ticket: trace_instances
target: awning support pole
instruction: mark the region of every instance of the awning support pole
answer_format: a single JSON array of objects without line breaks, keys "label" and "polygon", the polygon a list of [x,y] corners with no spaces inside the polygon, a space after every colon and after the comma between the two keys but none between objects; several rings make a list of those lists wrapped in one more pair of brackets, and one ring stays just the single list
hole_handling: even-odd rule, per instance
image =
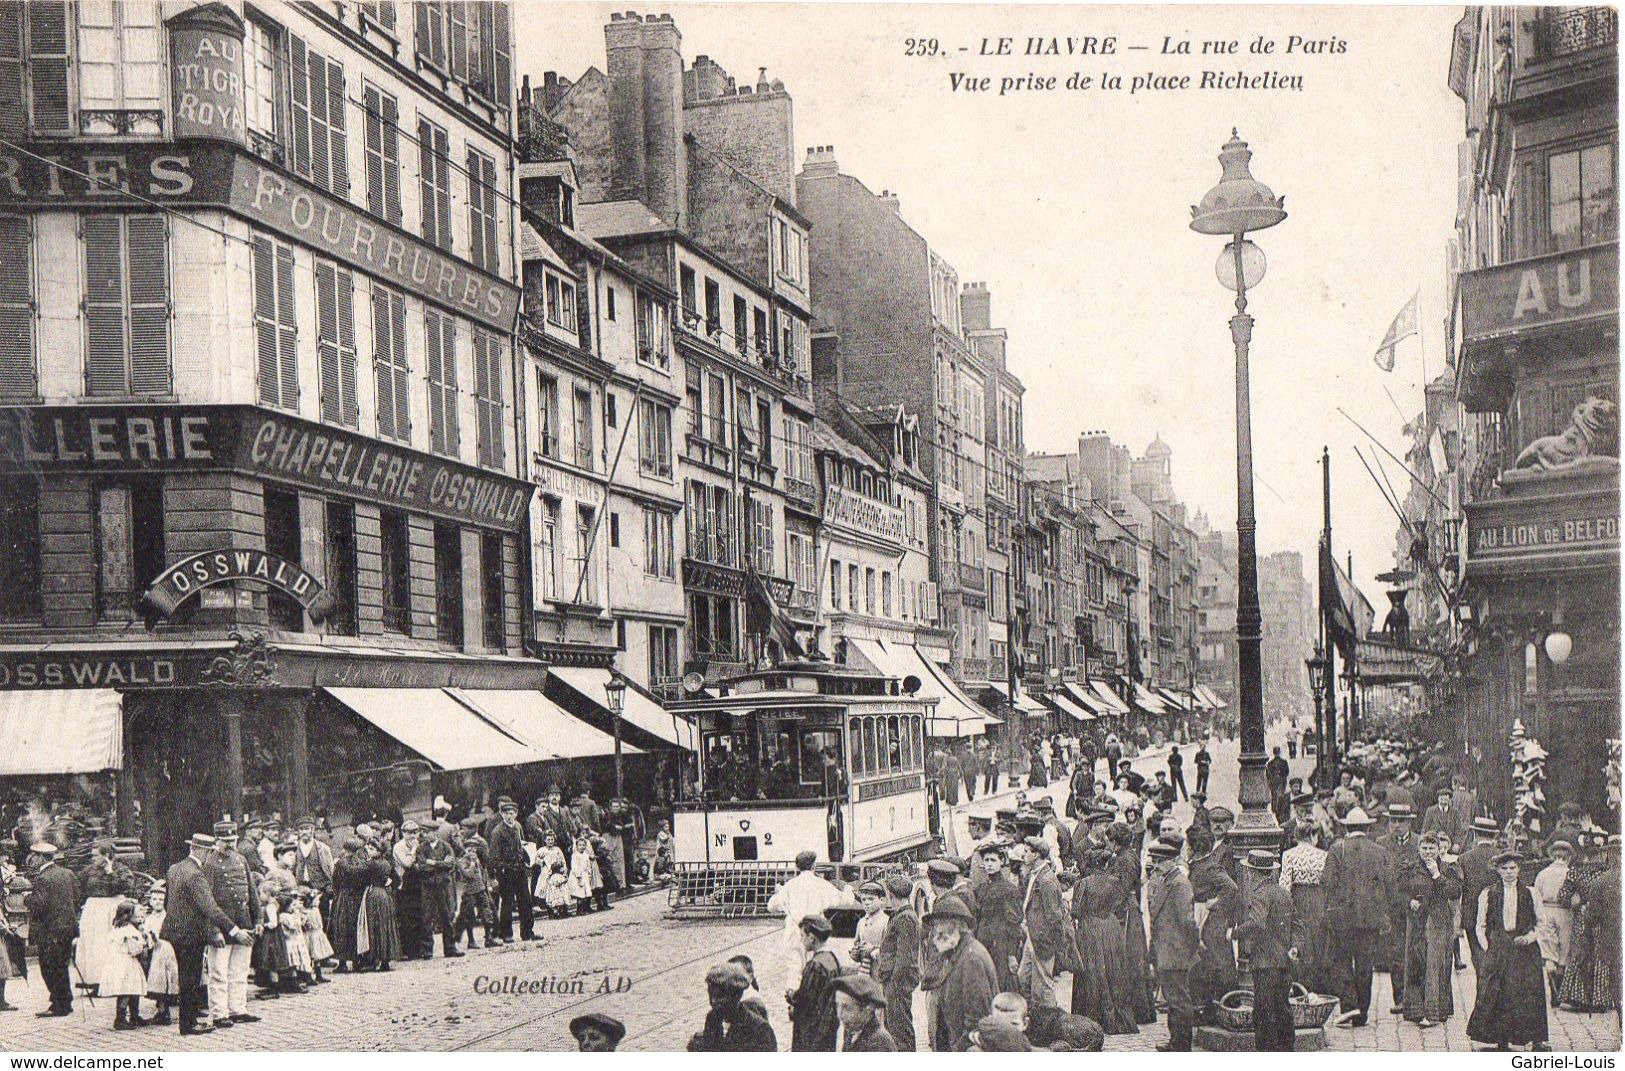
[{"label": "awning support pole", "polygon": [[227,695],[223,704],[226,732],[227,770],[227,790],[226,809],[234,821],[240,821],[243,813],[244,777],[242,754],[242,702],[237,696]]}]

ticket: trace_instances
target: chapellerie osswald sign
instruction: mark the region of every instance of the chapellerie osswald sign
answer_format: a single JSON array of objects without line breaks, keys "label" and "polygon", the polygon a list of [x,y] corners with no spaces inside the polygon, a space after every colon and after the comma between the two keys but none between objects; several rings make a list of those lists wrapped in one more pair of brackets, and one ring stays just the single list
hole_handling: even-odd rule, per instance
[{"label": "chapellerie osswald sign", "polygon": [[310,611],[323,589],[321,582],[297,564],[260,550],[250,549],[226,549],[195,554],[174,564],[157,577],[142,599],[145,604],[164,616],[170,616],[181,604],[205,588],[235,581],[255,581],[282,591]]}]

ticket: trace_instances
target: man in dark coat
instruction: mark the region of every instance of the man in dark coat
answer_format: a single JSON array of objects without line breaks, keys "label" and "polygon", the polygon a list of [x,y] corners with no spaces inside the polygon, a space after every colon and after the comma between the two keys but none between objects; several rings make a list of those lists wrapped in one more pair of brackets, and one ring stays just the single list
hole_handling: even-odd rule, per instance
[{"label": "man in dark coat", "polygon": [[959,757],[956,752],[950,750],[946,755],[940,768],[939,777],[939,788],[943,802],[950,806],[956,806],[959,801],[960,786],[963,779],[963,773]]},{"label": "man in dark coat", "polygon": [[1189,973],[1190,989],[1197,1021],[1205,1023],[1211,1020],[1218,1000],[1231,990],[1237,988],[1238,974],[1229,932],[1236,923],[1239,901],[1238,887],[1226,868],[1233,861],[1221,855],[1210,834],[1203,830],[1193,830],[1188,841],[1190,856],[1188,875],[1194,905],[1201,908],[1199,958]]},{"label": "man in dark coat", "polygon": [[1169,782],[1178,794],[1178,798],[1189,799],[1189,792],[1185,783],[1183,772],[1184,759],[1178,746],[1173,746],[1170,750],[1167,760]]},{"label": "man in dark coat", "polygon": [[1055,990],[1058,973],[1065,970],[1072,957],[1071,950],[1063,946],[1067,937],[1067,911],[1048,845],[1042,838],[1028,837],[1024,843],[1024,892],[1022,906],[1022,929],[1025,936],[1018,968],[1019,990],[1032,1007],[1058,1006]]},{"label": "man in dark coat", "polygon": [[1447,784],[1439,787],[1436,792],[1436,802],[1427,808],[1423,816],[1420,829],[1420,833],[1443,832],[1450,840],[1449,853],[1459,854],[1468,844],[1471,828],[1471,814],[1454,804],[1454,787]]},{"label": "man in dark coat", "polygon": [[432,958],[433,934],[440,933],[443,956],[450,958],[463,956],[456,943],[453,901],[456,876],[456,852],[449,839],[435,831],[421,836],[411,869],[418,881],[420,918],[417,930],[425,958]]},{"label": "man in dark coat", "polygon": [[556,785],[548,787],[546,795],[536,801],[534,812],[525,821],[525,839],[536,845],[545,844],[545,833],[552,832],[556,843],[562,849],[572,844],[581,831],[581,826],[577,816],[564,806],[562,790]]},{"label": "man in dark coat", "polygon": [[1290,1003],[1290,991],[1298,950],[1294,930],[1294,906],[1291,894],[1279,884],[1276,857],[1272,852],[1253,850],[1242,865],[1258,874],[1258,882],[1248,895],[1246,918],[1236,929],[1236,937],[1250,946],[1254,993],[1255,1047],[1258,1052],[1289,1052],[1294,1050],[1295,1033]]},{"label": "man in dark coat", "polygon": [[1199,743],[1197,751],[1193,759],[1197,772],[1197,779],[1196,792],[1206,795],[1207,791],[1212,761],[1211,755],[1207,749],[1205,740]]},{"label": "man in dark coat", "polygon": [[492,829],[490,840],[491,869],[498,885],[497,909],[498,936],[505,940],[513,940],[513,916],[517,909],[521,937],[527,941],[535,939],[529,861],[523,845],[523,832],[517,821],[517,806],[512,800],[501,802],[499,811],[501,819]]},{"label": "man in dark coat", "polygon": [[69,971],[74,939],[78,934],[79,893],[77,880],[72,871],[57,861],[58,849],[54,843],[42,842],[33,845],[30,850],[38,870],[26,902],[29,914],[30,934],[38,950],[40,972],[50,995],[49,1009],[36,1014],[40,1017],[57,1017],[71,1015],[73,1000]]},{"label": "man in dark coat", "polygon": [[1368,837],[1367,831],[1374,822],[1361,807],[1352,808],[1343,818],[1344,836],[1329,849],[1322,876],[1330,976],[1338,982],[1343,1011],[1335,1022],[1340,1027],[1365,1026],[1369,1014],[1374,959],[1380,954],[1391,923],[1391,907],[1394,897],[1394,865],[1388,850]]},{"label": "man in dark coat", "polygon": [[889,917],[877,959],[876,976],[882,985],[886,999],[885,1022],[887,1030],[901,1051],[912,1052],[916,1049],[912,1005],[914,992],[920,982],[920,920],[911,903],[912,883],[902,875],[894,875],[886,880]]},{"label": "man in dark coat", "polygon": [[825,913],[807,915],[799,922],[806,957],[799,984],[789,997],[789,1011],[793,1029],[791,1050],[799,1052],[835,1052],[839,1021],[836,1014],[834,983],[840,971],[839,961],[826,946],[833,929]]},{"label": "man in dark coat", "polygon": [[715,965],[707,972],[706,981],[710,1006],[702,1031],[690,1039],[686,1050],[693,1052],[777,1052],[777,1040],[773,1029],[756,1005],[742,1001],[741,997],[750,986],[750,979],[742,967],[732,962]]},{"label": "man in dark coat", "polygon": [[864,973],[839,977],[834,983],[837,1015],[841,1025],[840,1052],[897,1052],[898,1048],[894,1038],[888,1033],[880,1017],[888,1002],[881,985],[872,977]]},{"label": "man in dark coat", "polygon": [[971,1047],[970,1036],[989,1009],[996,993],[997,977],[991,958],[972,933],[974,918],[968,907],[955,896],[942,896],[925,919],[929,940],[941,959],[944,971],[943,981],[933,994],[935,1009],[932,1048],[938,1052],[965,1052]]},{"label": "man in dark coat", "polygon": [[1003,845],[990,842],[978,850],[978,859],[984,869],[985,879],[967,893],[967,902],[976,917],[975,935],[992,957],[997,972],[1001,991],[1015,991],[1023,938],[1023,890],[1006,867],[1006,851]]},{"label": "man in dark coat", "polygon": [[1198,960],[1199,937],[1194,918],[1191,884],[1178,863],[1180,846],[1160,838],[1150,846],[1149,854],[1153,871],[1147,886],[1147,906],[1150,923],[1150,957],[1168,1006],[1169,1043],[1158,1045],[1158,1051],[1191,1051],[1193,1010],[1189,986],[1189,970]]},{"label": "man in dark coat", "polygon": [[220,908],[214,897],[204,867],[215,853],[216,841],[210,834],[196,834],[188,841],[189,855],[169,868],[166,877],[166,913],[160,934],[174,948],[178,973],[180,1034],[187,1035],[211,1032],[214,1028],[210,1023],[198,1021],[205,1011],[203,985],[203,957],[205,947],[219,947],[229,940],[245,947],[252,947],[253,933],[241,927]]},{"label": "man in dark coat", "polygon": [[[236,827],[230,820],[215,823],[216,848],[202,863],[214,901],[239,929],[251,932],[260,918],[261,906],[257,883],[252,879],[248,862],[236,846]],[[228,942],[208,948],[205,953],[210,1017],[217,1028],[260,1021],[247,1010],[249,976],[252,968],[252,939],[247,944]]]},{"label": "man in dark coat", "polygon": [[1379,968],[1385,966],[1389,974],[1393,1008],[1402,1009],[1404,998],[1407,928],[1410,879],[1421,863],[1417,839],[1413,833],[1414,809],[1403,803],[1389,803],[1385,813],[1388,831],[1375,841],[1388,850],[1393,881],[1389,908],[1390,926]]},{"label": "man in dark coat", "polygon": [[1462,927],[1466,935],[1470,957],[1475,970],[1478,970],[1483,949],[1478,942],[1477,929],[1477,909],[1480,892],[1497,880],[1493,860],[1500,850],[1498,842],[1500,830],[1494,819],[1485,816],[1472,819],[1471,828],[1474,845],[1461,855],[1458,862],[1462,875],[1463,892],[1461,901]]}]

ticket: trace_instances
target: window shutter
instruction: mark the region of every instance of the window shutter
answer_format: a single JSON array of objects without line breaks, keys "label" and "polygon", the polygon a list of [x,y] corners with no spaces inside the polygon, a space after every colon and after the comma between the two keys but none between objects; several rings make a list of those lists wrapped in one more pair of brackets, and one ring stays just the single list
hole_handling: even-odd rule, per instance
[{"label": "window shutter", "polygon": [[400,224],[402,217],[400,186],[399,140],[399,115],[398,104],[394,97],[384,97],[383,102],[382,156],[384,167],[383,176],[383,195],[384,215],[391,223]]},{"label": "window shutter", "polygon": [[28,21],[29,71],[32,125],[35,133],[72,133],[68,83],[68,4],[59,0],[34,0],[26,5]]},{"label": "window shutter", "polygon": [[90,215],[82,218],[82,233],[85,252],[86,282],[85,314],[86,318],[86,393],[91,396],[128,394],[125,357],[124,266],[121,217],[112,215]]},{"label": "window shutter", "polygon": [[31,234],[32,220],[27,216],[0,216],[0,264],[8,265],[8,270],[0,274],[0,397],[10,400],[32,398],[37,392],[34,344],[33,265]]},{"label": "window shutter", "polygon": [[292,129],[292,169],[297,173],[307,177],[311,176],[311,107],[308,76],[309,58],[305,44],[301,38],[291,37],[290,42],[290,73],[289,82],[293,116]]},{"label": "window shutter", "polygon": [[322,262],[317,264],[315,275],[316,283],[318,342],[320,377],[320,407],[322,419],[334,423],[342,422],[342,400],[339,365],[336,280],[336,271],[331,263]]},{"label": "window shutter", "polygon": [[27,113],[24,102],[23,81],[23,34],[24,6],[21,0],[3,0],[0,4],[0,136],[11,138],[21,137],[25,133]]},{"label": "window shutter", "polygon": [[329,108],[326,59],[314,50],[307,50],[307,96],[309,120],[307,136],[310,156],[308,176],[314,184],[325,190],[331,190],[333,181],[329,129]]},{"label": "window shutter", "polygon": [[168,394],[171,389],[171,373],[169,327],[170,315],[168,266],[168,221],[161,215],[132,215],[127,218],[130,309],[130,361],[132,394]]},{"label": "window shutter", "polygon": [[375,371],[376,411],[379,434],[390,437],[403,437],[394,422],[395,416],[394,382],[393,371],[390,303],[388,293],[374,284],[372,291],[373,332],[375,352]]},{"label": "window shutter", "polygon": [[394,384],[392,390],[395,408],[395,424],[399,438],[409,438],[411,429],[410,386],[409,367],[406,354],[405,317],[405,300],[398,295],[391,298],[390,314],[392,323],[391,334],[393,341],[393,374]]},{"label": "window shutter", "polygon": [[468,77],[469,26],[468,19],[468,8],[472,5],[456,0],[452,0],[447,5],[449,17],[449,69],[453,78],[465,82]]},{"label": "window shutter", "polygon": [[508,111],[513,93],[510,50],[511,16],[510,5],[503,3],[493,3],[484,6],[490,9],[494,22],[494,45],[492,51],[491,67],[493,71],[493,100],[501,110]]},{"label": "window shutter", "polygon": [[340,375],[339,382],[342,393],[341,412],[342,421],[346,426],[359,427],[358,377],[354,325],[354,276],[349,270],[340,270],[337,275],[338,335],[340,362]]},{"label": "window shutter", "polygon": [[444,414],[446,454],[455,456],[460,450],[460,431],[458,415],[458,388],[456,350],[456,321],[451,317],[442,317],[441,322],[443,337],[440,353],[444,387],[442,395],[442,403]]},{"label": "window shutter", "polygon": [[364,123],[364,146],[365,166],[364,171],[366,203],[369,211],[380,216],[385,215],[384,182],[382,96],[376,89],[369,85],[363,89]]},{"label": "window shutter", "polygon": [[442,336],[438,313],[425,311],[425,336],[429,410],[430,414],[430,447],[432,452],[445,453],[445,434],[443,414],[441,404],[441,350]]},{"label": "window shutter", "polygon": [[449,251],[452,247],[452,234],[450,217],[449,136],[444,129],[434,129],[434,138],[436,213],[438,224],[438,237],[434,240],[441,248]]},{"label": "window shutter", "polygon": [[483,216],[485,199],[482,184],[485,178],[481,155],[470,146],[467,153],[467,170],[470,247],[470,258],[474,264],[482,268],[486,268],[487,247]]},{"label": "window shutter", "polygon": [[293,408],[298,406],[298,359],[297,324],[295,316],[294,259],[292,247],[279,243],[276,248],[277,315],[282,406]]},{"label": "window shutter", "polygon": [[265,237],[255,237],[253,241],[253,283],[254,287],[258,392],[259,401],[266,404],[281,405],[278,353],[278,341],[275,270],[275,251],[273,243]]},{"label": "window shutter", "polygon": [[342,198],[347,197],[350,191],[350,179],[348,167],[345,81],[342,66],[336,61],[329,61],[326,65],[326,91],[332,175],[329,191]]},{"label": "window shutter", "polygon": [[[438,225],[436,219],[437,201],[434,178],[434,159],[432,126],[428,121],[420,117],[418,125],[418,139],[420,162],[420,208],[421,236],[427,241],[435,244],[438,234]],[[429,6],[423,3],[420,7],[420,21],[422,17],[421,8]]]}]

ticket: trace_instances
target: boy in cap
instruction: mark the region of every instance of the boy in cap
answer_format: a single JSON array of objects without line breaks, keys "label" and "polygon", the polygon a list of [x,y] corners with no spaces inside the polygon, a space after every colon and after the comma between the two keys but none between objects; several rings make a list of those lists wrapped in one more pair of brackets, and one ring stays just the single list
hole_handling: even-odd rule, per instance
[{"label": "boy in cap", "polygon": [[826,946],[833,928],[823,911],[801,918],[799,928],[806,957],[799,984],[789,997],[789,1010],[793,1029],[791,1050],[801,1052],[834,1052],[838,1025],[835,1007],[833,984],[840,972],[839,961]]},{"label": "boy in cap", "polygon": [[1022,946],[1022,890],[1006,866],[1006,848],[1001,844],[992,841],[978,849],[978,859],[985,871],[985,880],[967,893],[967,902],[976,917],[976,936],[992,957],[1002,990],[1014,990]]},{"label": "boy in cap", "polygon": [[881,1021],[881,1014],[887,1006],[887,999],[880,984],[867,974],[840,976],[833,984],[836,1002],[836,1012],[841,1028],[839,1050],[846,1052],[898,1052],[896,1043]]},{"label": "boy in cap", "polygon": [[851,952],[852,958],[872,974],[874,960],[878,953],[887,925],[885,890],[881,882],[870,880],[859,885],[856,892],[857,901],[863,912],[857,923],[855,938]]},{"label": "boy in cap", "polygon": [[529,876],[529,858],[524,848],[523,831],[517,821],[517,805],[511,800],[504,799],[499,805],[500,820],[492,829],[489,852],[491,867],[498,889],[496,909],[497,913],[497,936],[504,941],[513,939],[513,916],[517,908],[521,939],[534,940],[533,913]]},{"label": "boy in cap", "polygon": [[575,1017],[569,1024],[570,1032],[577,1042],[579,1052],[615,1052],[626,1031],[625,1026],[618,1020],[606,1015],[594,1012]]},{"label": "boy in cap", "polygon": [[912,883],[902,875],[892,875],[885,884],[890,915],[875,965],[875,973],[887,999],[885,1014],[886,1027],[901,1051],[915,1051],[915,1035],[912,1004],[914,993],[920,981],[920,920],[911,903]]},{"label": "boy in cap", "polygon": [[777,1052],[776,1035],[765,1016],[741,1001],[741,996],[750,987],[750,980],[742,967],[730,962],[713,966],[707,973],[706,982],[710,1006],[702,1031],[692,1036],[686,1049],[691,1052]]}]

